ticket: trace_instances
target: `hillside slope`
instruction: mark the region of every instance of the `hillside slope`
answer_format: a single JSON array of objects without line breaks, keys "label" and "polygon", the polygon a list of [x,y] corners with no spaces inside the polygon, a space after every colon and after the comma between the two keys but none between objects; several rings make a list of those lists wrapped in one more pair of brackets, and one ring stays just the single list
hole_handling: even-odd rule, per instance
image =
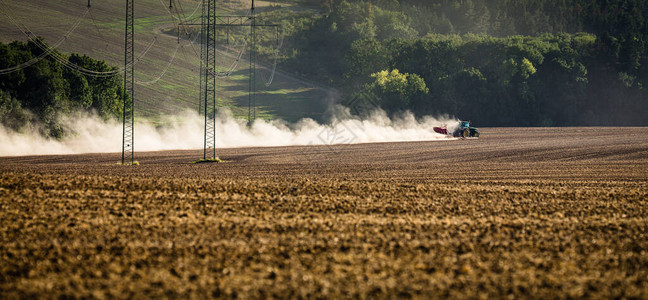
[{"label": "hillside slope", "polygon": [[[136,65],[136,114],[141,117],[154,117],[161,114],[172,114],[184,109],[198,109],[199,87],[200,45],[183,38],[179,44],[177,38],[162,32],[173,28],[177,21],[168,11],[168,2],[159,0],[141,0],[136,2],[135,20],[136,32],[136,56],[141,55],[152,44],[151,48]],[[65,53],[76,52],[106,61],[115,66],[123,65],[124,23],[124,1],[118,0],[92,1],[90,10],[81,21],[79,27],[67,37],[58,49]],[[267,88],[261,83],[262,75],[258,70],[257,115],[263,118],[281,118],[292,121],[305,117],[321,119],[326,107],[326,91],[302,81],[294,79],[284,72],[278,72],[272,85]],[[50,45],[62,38],[78,19],[84,16],[88,3],[84,0],[69,0],[57,1],[29,0],[23,1],[5,0],[0,3],[1,9],[34,34],[43,37]],[[229,78],[219,79],[217,84],[218,106],[231,108],[236,116],[247,116],[248,82],[248,53],[243,53],[243,58]],[[4,15],[0,20],[0,41],[7,43],[16,40],[27,40],[26,36]],[[186,18],[200,16],[200,0],[176,1]],[[247,14],[242,3],[227,1],[220,10],[224,14]],[[233,57],[222,55],[219,59],[224,69],[231,64]]]}]

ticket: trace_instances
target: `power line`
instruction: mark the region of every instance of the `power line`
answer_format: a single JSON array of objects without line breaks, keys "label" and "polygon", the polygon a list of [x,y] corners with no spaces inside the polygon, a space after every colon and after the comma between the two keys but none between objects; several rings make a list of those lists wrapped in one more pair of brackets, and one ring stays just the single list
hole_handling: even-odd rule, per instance
[{"label": "power line", "polygon": [[170,67],[174,60],[177,54],[180,47],[180,43],[177,43],[177,45],[173,54],[167,65],[159,75],[154,79],[153,80],[144,82],[145,81],[140,81],[136,80],[136,83],[142,85],[146,86],[154,84],[158,82],[166,73]]},{"label": "power line", "polygon": [[243,46],[241,48],[239,52],[235,57],[235,59],[232,63],[227,71],[221,72],[215,72],[216,76],[220,78],[222,78],[230,76],[238,66],[239,62],[240,62],[243,55],[248,44],[247,38],[248,37],[244,38]]},{"label": "power line", "polygon": [[[184,45],[181,46],[181,44],[179,40],[175,49],[170,59],[167,63],[167,65],[159,75],[153,80],[145,82],[146,81],[140,81],[136,80],[136,83],[142,85],[148,86],[156,83],[166,74],[177,55],[179,49],[184,49]],[[191,43],[193,41],[189,40],[190,44]]]},{"label": "power line", "polygon": [[[268,80],[263,80],[264,84],[266,87],[270,87],[273,82],[276,73],[276,69],[278,61],[280,50],[282,48],[283,44],[284,38],[282,37],[279,42],[275,51],[273,66],[272,67],[270,76]],[[261,71],[260,73],[263,78],[264,76],[262,72]],[[279,32],[277,28],[277,35],[279,35]]]},{"label": "power line", "polygon": [[[9,20],[32,42],[43,51],[49,53],[50,56],[65,67],[72,70],[77,71],[84,75],[92,77],[109,77],[114,76],[126,68],[130,67],[130,65],[126,65],[122,68],[115,68],[114,70],[101,72],[90,70],[69,61],[67,58],[56,52],[49,46],[44,43],[38,38],[23,24],[18,23],[12,15],[9,10],[5,8],[2,12],[6,15]],[[144,52],[130,63],[135,64],[141,60],[150,50],[157,40],[158,33],[147,47]],[[5,1],[0,0],[0,4],[6,6]],[[91,8],[87,7],[86,13]]]},{"label": "power line", "polygon": [[[19,71],[37,63],[38,62],[48,56],[54,51],[77,29],[81,22],[87,15],[91,8],[87,8],[81,16],[77,20],[71,28],[65,33],[61,39],[54,44],[49,51],[45,51],[38,56],[29,60],[29,61],[23,63],[16,66],[0,70],[0,75],[8,74]],[[10,18],[8,14],[3,10],[1,11],[9,18]]]},{"label": "power line", "polygon": [[[190,34],[187,28],[183,24],[183,17],[184,13],[180,14],[179,10],[178,12],[178,6],[180,5],[176,5],[174,8],[176,13],[178,16],[178,20],[180,20],[180,24],[179,22],[177,26],[178,34],[178,39],[180,35],[180,27],[181,25],[184,31],[187,36],[190,36]],[[193,50],[196,56],[198,56],[198,53],[192,43],[191,45]],[[173,18],[174,17],[171,11],[170,12]],[[175,19],[174,22],[175,24]]]},{"label": "power line", "polygon": [[[92,12],[92,10],[90,10],[90,15],[92,22],[92,23],[96,30],[99,35],[99,36],[101,40],[106,42],[106,49],[108,46],[108,40],[105,38],[103,34],[99,28]],[[89,5],[88,7],[90,7]]]},{"label": "power line", "polygon": [[[198,3],[189,17],[185,17],[185,20],[189,18],[192,18],[202,6],[202,1]],[[163,0],[159,0],[162,5],[166,7],[166,4],[164,4]],[[179,18],[176,19],[179,21],[183,21]],[[175,16],[172,16],[175,20],[176,18]],[[170,9],[172,6],[173,5],[170,5]],[[177,2],[180,3],[180,1]],[[184,13],[183,14],[184,16]]]}]

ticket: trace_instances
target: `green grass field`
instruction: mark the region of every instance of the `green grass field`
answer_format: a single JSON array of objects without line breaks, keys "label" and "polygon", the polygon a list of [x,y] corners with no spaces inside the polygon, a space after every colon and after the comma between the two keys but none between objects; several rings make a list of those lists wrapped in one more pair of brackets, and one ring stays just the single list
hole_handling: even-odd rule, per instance
[{"label": "green grass field", "polygon": [[[151,42],[155,41],[149,52],[136,64],[136,81],[150,84],[136,84],[136,116],[149,118],[159,114],[172,114],[184,109],[197,109],[199,98],[200,45],[190,43],[185,37],[179,45],[176,37],[165,33],[174,29],[174,21],[168,11],[168,0],[140,0],[135,3],[136,56],[143,52]],[[123,64],[124,25],[125,13],[124,1],[109,0],[105,1],[92,1],[90,11],[80,25],[58,48],[63,53],[82,53],[117,66]],[[278,74],[272,86],[266,88],[262,83],[260,72],[267,72],[260,69],[257,73],[257,116],[267,119],[280,118],[292,121],[305,117],[320,119],[326,108],[324,101],[327,92],[293,79],[289,76]],[[8,0],[3,2],[3,9],[29,30],[52,44],[62,37],[83,14],[88,3],[84,0],[68,0],[58,1],[28,0],[24,1]],[[250,56],[244,53],[243,58],[230,78],[217,79],[217,104],[229,108],[239,117],[247,117],[249,63],[245,58]],[[25,41],[26,37],[4,15],[0,20],[0,41],[5,43],[17,40]],[[223,1],[218,9],[224,14],[246,14],[247,1]],[[182,8],[187,18],[195,11],[194,18],[200,15],[199,0],[174,1],[178,9]],[[232,61],[232,57],[222,56],[218,60],[226,68]],[[282,9],[305,9],[299,5],[280,3]],[[257,4],[260,12],[266,6],[277,4],[265,1]],[[168,66],[168,70],[159,80],[155,81],[163,72]],[[177,47],[176,57],[172,58]]]}]

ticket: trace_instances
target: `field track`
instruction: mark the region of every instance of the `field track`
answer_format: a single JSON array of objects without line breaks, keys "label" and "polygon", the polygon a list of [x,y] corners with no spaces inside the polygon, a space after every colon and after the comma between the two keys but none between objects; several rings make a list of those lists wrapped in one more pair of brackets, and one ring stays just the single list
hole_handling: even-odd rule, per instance
[{"label": "field track", "polygon": [[648,128],[484,128],[480,140],[467,140],[320,146],[217,149],[218,155],[227,162],[215,164],[191,164],[202,157],[202,150],[137,153],[138,166],[119,166],[120,153],[0,158],[0,298],[41,296],[106,297],[285,297],[368,298],[401,297],[444,298],[530,296],[543,298],[602,297],[648,298]]}]

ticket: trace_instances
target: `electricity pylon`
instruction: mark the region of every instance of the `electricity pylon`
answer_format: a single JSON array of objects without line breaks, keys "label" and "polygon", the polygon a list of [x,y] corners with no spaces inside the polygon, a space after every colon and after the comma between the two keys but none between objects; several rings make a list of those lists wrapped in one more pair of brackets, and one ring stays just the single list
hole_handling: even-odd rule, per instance
[{"label": "electricity pylon", "polygon": [[203,55],[202,69],[204,82],[202,82],[203,86],[203,90],[202,94],[204,98],[204,102],[203,106],[205,122],[204,127],[204,154],[203,159],[216,159],[215,146],[215,124],[216,102],[216,16],[216,5],[215,0],[203,0],[203,5],[207,2],[203,9],[203,16],[201,22],[201,33],[203,34],[201,44],[201,52]]},{"label": "electricity pylon", "polygon": [[[202,15],[200,23],[188,22],[181,22],[178,26],[201,26],[201,48],[200,91],[199,112],[204,113],[204,152],[203,159],[212,159],[216,158],[215,149],[216,145],[215,141],[216,87],[216,78],[224,76],[216,71],[216,59],[217,51],[216,49],[217,27],[223,27],[227,28],[231,27],[250,26],[250,39],[249,43],[250,55],[250,67],[248,113],[248,123],[251,123],[256,117],[256,81],[255,77],[256,61],[256,27],[279,27],[275,24],[257,24],[256,21],[254,0],[252,0],[250,15],[240,16],[220,16],[216,14],[216,0],[203,0]],[[244,24],[246,20],[251,21],[247,24]]]},{"label": "electricity pylon", "polygon": [[250,15],[251,20],[250,29],[250,39],[249,52],[250,56],[249,63],[249,80],[248,107],[248,127],[256,118],[256,48],[256,26],[255,5],[254,0],[252,0]]},{"label": "electricity pylon", "polygon": [[130,158],[130,164],[134,164],[134,77],[134,0],[126,0],[126,14],[125,37],[125,55],[123,106],[123,128],[122,151],[122,164],[127,164]]}]

